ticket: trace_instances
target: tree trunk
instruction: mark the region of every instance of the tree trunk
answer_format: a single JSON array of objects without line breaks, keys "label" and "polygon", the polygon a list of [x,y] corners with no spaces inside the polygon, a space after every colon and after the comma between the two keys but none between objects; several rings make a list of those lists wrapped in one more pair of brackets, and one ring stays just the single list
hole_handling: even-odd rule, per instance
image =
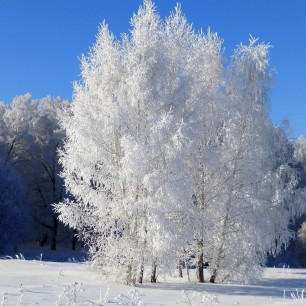
[{"label": "tree trunk", "polygon": [[57,244],[57,236],[58,226],[58,222],[57,215],[54,215],[53,218],[53,223],[51,237],[51,250],[56,250]]},{"label": "tree trunk", "polygon": [[213,283],[215,282],[217,275],[219,271],[220,264],[223,250],[225,239],[226,232],[227,226],[229,219],[229,206],[227,206],[227,210],[225,218],[223,219],[222,230],[222,231],[220,235],[220,241],[215,254],[217,254],[215,256],[214,263],[211,276],[210,278],[210,282]]},{"label": "tree trunk", "polygon": [[182,268],[181,265],[181,261],[179,257],[178,261],[178,265],[179,277],[182,278],[183,278]]},{"label": "tree trunk", "polygon": [[144,266],[142,263],[139,274],[138,282],[141,284],[143,283],[144,267]]},{"label": "tree trunk", "polygon": [[151,278],[151,283],[156,283],[157,281],[157,268],[156,263],[153,263],[152,267]]},{"label": "tree trunk", "polygon": [[186,255],[185,262],[186,270],[188,281],[189,282],[190,281],[189,266],[189,261],[187,256]]},{"label": "tree trunk", "polygon": [[77,240],[76,233],[77,235],[77,231],[78,230],[74,229],[72,235],[72,250],[74,251],[76,250]]},{"label": "tree trunk", "polygon": [[197,276],[198,280],[200,283],[204,283],[204,275],[203,266],[204,256],[202,248],[203,248],[203,243],[202,241],[198,241],[198,252],[196,265],[197,271]]},{"label": "tree trunk", "polygon": [[126,284],[129,285],[133,284],[132,275],[132,266],[130,263],[127,267],[126,278]]},{"label": "tree trunk", "polygon": [[46,233],[41,237],[43,238],[39,239],[39,244],[42,248],[48,241],[48,234]]},{"label": "tree trunk", "polygon": [[217,277],[219,270],[221,258],[222,251],[223,245],[222,243],[221,245],[217,251],[218,251],[217,254],[215,261],[215,263],[213,267],[211,275],[210,280],[211,283],[215,283],[215,281]]},{"label": "tree trunk", "polygon": [[230,209],[232,205],[233,194],[235,190],[235,180],[238,168],[238,161],[241,156],[242,149],[241,144],[244,134],[246,127],[245,119],[243,119],[242,125],[242,129],[239,144],[238,151],[234,159],[233,172],[231,175],[231,178],[229,188],[227,194],[228,197],[225,204],[225,210],[226,208],[224,219],[223,217],[221,231],[219,238],[219,242],[216,248],[217,248],[215,253],[214,260],[211,277],[210,278],[210,282],[213,283],[215,282],[219,272],[222,256],[224,249],[224,245],[226,241],[226,234],[229,227],[228,222],[229,224],[230,218]]},{"label": "tree trunk", "polygon": [[211,284],[212,283],[215,283],[215,281],[217,274],[217,269],[213,269],[210,279]]}]

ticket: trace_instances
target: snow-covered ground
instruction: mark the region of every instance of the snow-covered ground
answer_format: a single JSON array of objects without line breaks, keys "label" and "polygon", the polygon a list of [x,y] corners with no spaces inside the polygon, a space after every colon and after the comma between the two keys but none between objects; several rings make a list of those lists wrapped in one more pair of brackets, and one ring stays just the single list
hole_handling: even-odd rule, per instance
[{"label": "snow-covered ground", "polygon": [[[245,306],[258,305],[301,305],[306,304],[306,293],[304,303],[302,300],[303,288],[306,288],[306,270],[298,269],[267,268],[263,279],[250,285],[208,284],[210,283],[200,284],[193,280],[188,283],[186,279],[172,278],[160,279],[160,283],[154,284],[148,283],[131,287],[99,280],[96,273],[84,262],[63,262],[41,261],[37,258],[36,260],[10,259],[0,259],[0,306],[15,305],[204,305],[241,305]],[[205,303],[201,303],[204,298]]]}]

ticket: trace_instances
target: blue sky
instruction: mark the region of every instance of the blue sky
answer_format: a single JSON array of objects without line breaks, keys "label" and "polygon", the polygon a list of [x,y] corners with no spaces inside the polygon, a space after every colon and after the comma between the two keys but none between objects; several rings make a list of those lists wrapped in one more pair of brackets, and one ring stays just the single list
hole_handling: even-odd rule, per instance
[{"label": "blue sky", "polygon": [[[15,96],[31,92],[36,99],[48,95],[72,99],[72,82],[79,79],[80,69],[79,57],[88,52],[89,48],[95,41],[98,25],[102,20],[106,20],[114,34],[119,37],[120,33],[129,31],[129,19],[143,1],[140,0],[0,0],[0,100],[9,103]],[[224,39],[225,55],[231,54],[236,45],[242,42],[247,43],[250,34],[272,44],[270,67],[275,70],[275,83],[271,96],[272,105],[271,116],[276,125],[284,118],[289,119],[292,130],[291,136],[306,135],[306,0],[181,0],[182,8],[187,18],[197,29],[210,27]],[[174,8],[177,0],[155,0],[157,9],[163,18]]]}]

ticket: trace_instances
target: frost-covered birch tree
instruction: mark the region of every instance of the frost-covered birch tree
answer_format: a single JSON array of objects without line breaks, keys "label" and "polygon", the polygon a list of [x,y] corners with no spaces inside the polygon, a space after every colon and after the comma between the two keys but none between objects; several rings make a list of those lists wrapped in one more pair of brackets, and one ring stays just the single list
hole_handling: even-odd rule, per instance
[{"label": "frost-covered birch tree", "polygon": [[287,227],[291,219],[304,208],[293,201],[296,178],[281,147],[284,135],[272,125],[268,111],[268,100],[270,76],[268,69],[268,45],[251,40],[250,45],[238,47],[229,66],[223,66],[222,40],[209,30],[207,34],[195,31],[183,15],[179,4],[166,20],[161,20],[152,2],[146,0],[131,20],[131,31],[118,41],[103,22],[100,27],[96,42],[88,56],[83,56],[81,65],[82,81],[74,84],[74,98],[69,116],[62,116],[62,125],[68,136],[60,155],[63,168],[62,175],[67,189],[76,200],[58,203],[55,208],[64,223],[78,230],[79,237],[87,244],[92,261],[103,273],[129,284],[142,281],[146,273],[154,283],[158,268],[171,268],[177,262],[176,253],[187,245],[193,246],[197,257],[198,279],[204,283],[203,264],[207,260],[210,264],[211,282],[226,280],[245,280],[259,271],[267,252],[275,253],[291,237]]},{"label": "frost-covered birch tree", "polygon": [[104,23],[101,26],[96,44],[92,49],[89,57],[82,60],[82,69],[83,83],[75,85],[75,97],[72,107],[72,116],[62,120],[68,136],[62,156],[63,174],[67,188],[76,199],[75,203],[66,203],[58,207],[62,220],[73,227],[77,227],[82,238],[88,245],[93,261],[107,270],[112,266],[116,267],[118,276],[124,276],[126,283],[135,283],[137,277],[142,282],[144,267],[152,267],[152,281],[156,281],[156,269],[164,254],[169,250],[174,237],[167,224],[170,201],[166,192],[167,178],[169,174],[167,165],[181,145],[182,131],[183,126],[181,118],[174,115],[178,110],[177,104],[182,101],[174,99],[173,95],[179,90],[179,75],[170,52],[174,49],[167,50],[172,39],[166,32],[163,24],[150,1],[146,1],[131,21],[132,27],[130,35],[124,35],[121,42],[117,42]]},{"label": "frost-covered birch tree", "polygon": [[[72,107],[72,116],[64,119],[63,124],[68,134],[68,140],[62,153],[63,174],[67,188],[76,198],[75,203],[67,203],[57,207],[63,221],[72,226],[82,227],[80,234],[89,245],[94,262],[103,265],[111,263],[124,269],[128,284],[135,282],[138,275],[141,281],[144,267],[153,266],[151,281],[156,281],[156,267],[165,263],[165,253],[169,259],[175,253],[176,245],[184,241],[178,238],[176,223],[182,224],[179,220],[187,211],[190,201],[184,202],[178,196],[186,190],[182,187],[184,170],[177,154],[188,141],[188,128],[192,135],[200,133],[200,129],[193,131],[186,125],[185,120],[199,124],[203,113],[204,98],[207,102],[218,87],[216,78],[220,78],[220,41],[215,34],[195,33],[182,14],[179,7],[164,21],[160,20],[151,1],[145,1],[144,5],[132,19],[132,29],[129,35],[124,35],[121,42],[116,41],[105,24],[102,24],[97,41],[88,58],[83,57],[82,66],[83,83],[75,85],[75,97]],[[186,158],[180,152],[180,157]]]},{"label": "frost-covered birch tree", "polygon": [[287,152],[287,139],[283,131],[274,127],[269,116],[269,92],[271,80],[271,75],[268,69],[268,44],[258,43],[256,39],[251,38],[249,46],[242,45],[238,47],[234,54],[228,73],[226,81],[226,98],[229,109],[225,126],[225,132],[222,142],[222,152],[220,156],[220,163],[223,167],[223,182],[224,194],[215,208],[216,215],[215,240],[213,244],[213,251],[209,256],[210,282],[230,280],[246,281],[250,278],[258,277],[264,264],[268,253],[275,255],[280,251],[280,247],[288,242],[292,234],[288,228],[291,221],[305,210],[295,189],[297,185],[297,177],[295,171],[290,165],[291,160]]}]

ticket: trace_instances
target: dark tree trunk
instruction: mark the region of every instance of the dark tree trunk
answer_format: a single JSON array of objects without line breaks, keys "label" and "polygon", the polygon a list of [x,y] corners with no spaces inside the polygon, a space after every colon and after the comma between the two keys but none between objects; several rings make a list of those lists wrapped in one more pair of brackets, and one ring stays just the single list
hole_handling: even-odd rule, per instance
[{"label": "dark tree trunk", "polygon": [[77,240],[76,233],[77,235],[77,231],[78,230],[74,229],[72,235],[73,233],[72,238],[72,250],[74,251],[76,250]]},{"label": "dark tree trunk", "polygon": [[182,278],[183,278],[183,274],[182,270],[181,261],[179,257],[178,261],[178,265],[179,277]]},{"label": "dark tree trunk", "polygon": [[153,263],[152,267],[151,278],[151,283],[156,283],[157,281],[157,270],[156,263]]},{"label": "dark tree trunk", "polygon": [[[203,251],[201,249],[203,248],[200,248],[199,252],[197,256],[196,269],[197,267],[197,276],[198,280],[200,283],[204,283],[204,279],[203,262],[204,258]],[[202,242],[200,242],[197,244],[201,247],[202,247]]]},{"label": "dark tree trunk", "polygon": [[215,283],[215,281],[217,274],[217,269],[213,269],[212,274],[210,278],[210,282],[212,283]]},{"label": "dark tree trunk", "polygon": [[48,235],[46,232],[41,239],[39,240],[39,244],[42,248],[48,241]]},{"label": "dark tree trunk", "polygon": [[57,238],[58,226],[58,222],[57,215],[54,215],[53,218],[53,223],[51,237],[51,250],[56,250],[57,244]]},{"label": "dark tree trunk", "polygon": [[144,267],[143,264],[142,263],[139,274],[138,282],[141,284],[143,283]]}]

